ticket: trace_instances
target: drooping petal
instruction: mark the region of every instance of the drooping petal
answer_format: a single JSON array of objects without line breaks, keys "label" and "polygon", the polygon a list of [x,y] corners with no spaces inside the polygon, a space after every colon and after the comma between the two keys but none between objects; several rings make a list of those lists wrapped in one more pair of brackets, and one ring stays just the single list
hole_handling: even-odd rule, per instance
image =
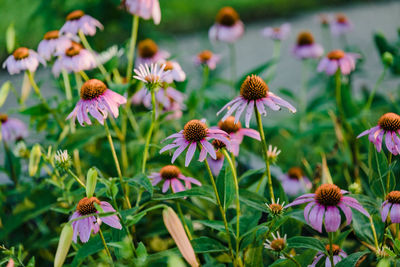
[{"label": "drooping petal", "polygon": [[185,166],[187,167],[191,161],[193,157],[196,150],[197,143],[195,142],[193,142],[189,147],[187,153],[186,152]]},{"label": "drooping petal", "polygon": [[325,227],[327,232],[336,232],[340,225],[341,219],[340,213],[339,209],[335,206],[329,206],[326,208],[325,217]]},{"label": "drooping petal", "polygon": [[390,218],[392,223],[400,223],[400,204],[393,204],[390,210]]},{"label": "drooping petal", "polygon": [[174,153],[172,158],[171,160],[172,164],[176,159],[186,148],[189,144],[188,141],[187,143],[181,144],[179,148],[178,146],[178,148]]},{"label": "drooping petal", "polygon": [[363,208],[357,200],[351,197],[348,197],[344,196],[343,198],[342,196],[341,202],[342,202],[347,205],[357,210],[365,215],[365,216],[370,217],[369,213]]},{"label": "drooping petal", "polygon": [[343,203],[339,203],[338,205],[342,210],[345,215],[346,219],[346,222],[348,226],[351,223],[352,219],[352,212],[350,208]]},{"label": "drooping petal", "polygon": [[382,222],[385,222],[387,218],[389,211],[392,205],[392,203],[390,203],[387,201],[385,201],[382,205],[381,210],[381,214]]},{"label": "drooping petal", "polygon": [[169,188],[170,184],[170,180],[165,180],[165,181],[162,188],[162,192],[165,193]]},{"label": "drooping petal", "polygon": [[245,124],[246,128],[249,128],[250,120],[253,113],[254,107],[254,100],[251,100],[248,104],[246,112],[245,120]]},{"label": "drooping petal", "polygon": [[216,153],[213,146],[208,142],[206,140],[202,140],[201,142],[200,140],[201,145],[203,146],[213,159],[216,159]]}]

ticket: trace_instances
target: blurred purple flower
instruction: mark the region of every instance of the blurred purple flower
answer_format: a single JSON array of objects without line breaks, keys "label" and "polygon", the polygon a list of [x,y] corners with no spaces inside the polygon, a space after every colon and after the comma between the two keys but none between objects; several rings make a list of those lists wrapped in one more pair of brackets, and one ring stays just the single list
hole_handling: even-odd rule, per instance
[{"label": "blurred purple flower", "polygon": [[381,213],[382,221],[385,222],[389,216],[391,224],[392,223],[400,223],[400,191],[392,191],[387,195],[386,199],[382,204],[381,209]]},{"label": "blurred purple flower", "polygon": [[295,56],[299,59],[303,59],[318,58],[322,56],[324,51],[322,46],[320,44],[316,43],[313,36],[310,32],[306,31],[304,32],[300,32],[297,38],[297,42],[293,49],[293,52]]},{"label": "blurred purple flower", "polygon": [[8,115],[4,114],[0,114],[1,130],[1,138],[6,142],[13,142],[22,139],[26,138],[28,135],[28,131],[25,124],[20,120],[16,118],[9,118]]},{"label": "blurred purple flower", "polygon": [[289,23],[285,23],[278,27],[267,27],[263,29],[261,33],[262,35],[263,36],[269,38],[273,40],[277,40],[281,41],[285,39],[289,36],[291,29],[291,27]]},{"label": "blurred purple flower", "polygon": [[96,28],[103,29],[103,25],[97,20],[90,16],[85,14],[82,10],[75,10],[67,15],[65,24],[64,24],[60,30],[60,34],[64,34],[69,33],[76,35],[81,30],[84,35],[94,36],[96,32]]},{"label": "blurred purple flower", "polygon": [[219,62],[221,57],[218,55],[213,53],[209,50],[204,50],[194,57],[194,61],[195,65],[207,65],[210,70],[214,70]]},{"label": "blurred purple flower", "polygon": [[46,66],[45,60],[34,51],[25,47],[20,47],[15,50],[12,55],[9,56],[3,64],[2,67],[7,69],[10,75],[17,74],[23,71],[28,70],[31,72],[35,72],[40,63]]},{"label": "blurred purple flower", "polygon": [[[334,263],[333,266],[334,266],[343,259],[347,257],[347,255],[338,245],[334,244],[332,244],[333,259]],[[310,267],[316,267],[319,261],[325,257],[325,266],[327,267],[331,267],[332,265],[329,256],[322,252],[318,252],[315,257],[311,265],[307,266]],[[326,247],[327,253],[330,253],[330,247],[332,247],[328,244]]]},{"label": "blurred purple flower", "polygon": [[330,23],[331,31],[333,35],[341,35],[345,34],[349,32],[353,29],[353,25],[346,15],[344,14],[338,13],[340,14],[336,14],[335,19]]},{"label": "blurred purple flower", "polygon": [[360,55],[355,53],[345,53],[344,51],[340,50],[334,50],[330,52],[320,61],[320,62],[317,69],[319,73],[323,71],[327,73],[326,74],[330,75],[334,75],[338,69],[338,67],[343,75],[348,75],[352,71],[355,69],[356,59],[360,57]]},{"label": "blurred purple flower", "polygon": [[58,54],[64,53],[71,45],[71,40],[68,36],[64,35],[60,35],[58,30],[52,30],[54,31],[50,31],[45,34],[43,40],[39,43],[38,48],[38,54],[46,60],[49,61],[53,55]]},{"label": "blurred purple flower", "polygon": [[152,18],[155,24],[157,25],[160,23],[161,19],[161,12],[159,2],[158,0],[124,0],[121,2],[125,5],[127,9],[132,15],[136,15],[146,20]]},{"label": "blurred purple flower", "polygon": [[170,55],[171,54],[167,52],[159,49],[157,45],[153,40],[149,39],[143,39],[145,40],[141,40],[138,44],[138,55],[135,62],[135,66],[144,65],[146,64],[150,65],[154,63],[161,63],[166,61],[166,60]]},{"label": "blurred purple flower", "polygon": [[290,196],[297,196],[300,194],[305,193],[311,189],[312,185],[308,177],[305,176],[301,168],[297,167],[293,167],[288,170],[288,172],[278,177],[281,182],[281,184],[286,194]]},{"label": "blurred purple flower", "polygon": [[[149,177],[151,181],[153,186],[154,186],[163,181],[162,193],[164,193],[171,187],[173,192],[175,193],[189,189],[191,189],[191,183],[201,186],[201,183],[197,180],[191,177],[187,177],[182,174],[179,168],[173,165],[168,165],[163,167],[160,171],[156,173],[152,173]],[[181,181],[185,181],[185,186],[183,185]]]},{"label": "blurred purple flower", "polygon": [[220,41],[230,43],[234,42],[241,38],[244,33],[244,25],[240,18],[238,13],[231,7],[222,7],[219,11],[216,17],[216,21],[214,25],[210,28],[209,33],[209,39],[212,41]]},{"label": "blurred purple flower", "polygon": [[183,82],[186,78],[186,74],[185,73],[178,62],[176,61],[167,61],[163,62],[160,62],[166,65],[165,66],[164,70],[166,71],[170,71],[165,75],[164,80],[164,81],[168,83],[172,83],[175,81],[179,82]]}]

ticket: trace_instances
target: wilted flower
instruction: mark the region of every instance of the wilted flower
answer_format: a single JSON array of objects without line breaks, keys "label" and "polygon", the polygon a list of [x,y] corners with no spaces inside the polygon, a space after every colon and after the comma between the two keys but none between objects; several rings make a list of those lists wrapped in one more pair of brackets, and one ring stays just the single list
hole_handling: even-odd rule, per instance
[{"label": "wilted flower", "polygon": [[16,118],[9,118],[8,115],[4,114],[0,114],[1,132],[1,138],[6,142],[14,142],[14,141],[26,138],[28,135],[28,131],[24,123],[20,120]]},{"label": "wilted flower", "polygon": [[209,33],[209,39],[213,41],[220,41],[225,42],[232,43],[238,40],[243,35],[244,31],[244,25],[240,18],[238,13],[231,7],[222,7],[219,11],[216,17],[216,21],[214,25],[210,28]]},{"label": "wilted flower", "polygon": [[262,30],[262,35],[273,40],[277,40],[281,41],[287,38],[290,33],[291,28],[289,23],[285,23],[278,27],[267,27]]},{"label": "wilted flower", "polygon": [[54,156],[55,162],[56,167],[61,170],[66,171],[70,168],[72,164],[71,159],[69,155],[67,150],[58,150]]},{"label": "wilted flower", "polygon": [[281,181],[281,184],[286,194],[290,196],[296,196],[300,194],[304,193],[311,189],[312,185],[308,177],[305,176],[301,168],[297,167],[293,167],[288,170],[288,172],[279,176],[279,180]]},{"label": "wilted flower", "polygon": [[161,19],[161,13],[159,4],[159,0],[122,0],[123,4],[125,5],[127,9],[132,15],[136,15],[146,20],[152,18],[155,24],[159,24]]},{"label": "wilted flower", "polygon": [[332,75],[335,74],[338,69],[339,68],[342,74],[346,75],[351,74],[349,73],[355,69],[355,67],[356,59],[360,57],[358,54],[352,53],[345,53],[344,51],[340,50],[334,50],[330,52],[320,61],[320,62],[317,69],[319,73],[320,72],[325,71],[328,75]]},{"label": "wilted flower", "polygon": [[273,238],[272,240],[266,240],[266,243],[264,243],[264,247],[273,251],[279,253],[285,249],[287,245],[286,239],[287,237],[286,233],[283,238],[280,236],[279,232],[277,232],[275,237],[274,233],[271,233],[271,234]]},{"label": "wilted flower", "polygon": [[134,78],[141,81],[145,83],[146,87],[150,90],[154,89],[161,86],[161,83],[165,81],[164,80],[165,76],[167,75],[169,71],[165,71],[166,64],[162,64],[160,67],[156,62],[155,64],[151,64],[149,69],[149,65],[146,64],[142,65],[142,64],[136,69],[134,69],[135,74]]},{"label": "wilted flower", "polygon": [[381,209],[381,213],[382,221],[385,222],[389,216],[391,223],[400,223],[400,191],[392,191],[386,196],[386,200],[382,203]]},{"label": "wilted flower", "polygon": [[12,55],[9,56],[3,64],[2,67],[7,69],[10,75],[17,74],[23,71],[29,70],[31,72],[35,72],[40,63],[46,66],[45,60],[34,51],[25,47],[20,47],[15,50]]},{"label": "wilted flower", "polygon": [[220,55],[217,55],[213,53],[209,50],[205,50],[201,52],[194,58],[194,63],[197,65],[206,65],[209,69],[213,70],[215,69],[217,64],[220,60]]},{"label": "wilted flower", "polygon": [[[108,202],[102,201],[95,197],[89,198],[85,197],[80,200],[75,211],[70,219],[70,221],[75,219],[79,219],[72,222],[73,232],[73,241],[77,244],[77,236],[79,235],[81,242],[86,243],[89,239],[92,232],[95,234],[99,231],[100,225],[98,220],[94,215],[86,218],[80,219],[78,218],[91,214],[99,213],[96,208],[94,204],[95,203],[100,206],[105,213],[110,212],[115,212],[115,210]],[[122,229],[118,216],[114,215],[102,217],[101,216],[100,221],[114,228],[118,229]]]},{"label": "wilted flower", "polygon": [[184,71],[182,69],[180,65],[177,61],[166,61],[164,70],[169,72],[165,75],[164,80],[167,83],[173,83],[174,81],[181,82],[185,80],[186,79],[186,75]]},{"label": "wilted flower", "polygon": [[353,25],[352,24],[345,14],[339,13],[340,14],[336,14],[335,19],[331,22],[330,27],[331,25],[331,30],[332,34],[337,35],[341,35],[349,32],[353,29]]},{"label": "wilted flower", "polygon": [[65,52],[59,55],[54,64],[52,70],[53,73],[57,78],[63,69],[67,71],[68,73],[72,72],[77,73],[81,71],[94,69],[97,65],[96,60],[93,54],[87,50],[83,48],[81,44],[72,41],[71,46],[66,49]]},{"label": "wilted flower", "polygon": [[[151,181],[153,186],[154,186],[163,181],[162,193],[164,193],[171,187],[173,192],[175,193],[189,189],[191,189],[191,183],[201,186],[201,183],[197,180],[191,177],[187,177],[182,174],[179,168],[173,165],[167,165],[162,168],[159,173],[152,173],[149,177]],[[185,187],[182,183],[181,180],[185,182]]]},{"label": "wilted flower", "polygon": [[88,116],[88,111],[100,124],[104,124],[104,120],[107,118],[109,113],[116,119],[119,115],[119,106],[126,103],[126,98],[118,94],[107,88],[107,86],[101,81],[96,79],[92,79],[85,82],[82,86],[80,92],[80,99],[76,105],[73,111],[68,115],[67,119],[72,119],[74,122],[76,117],[79,123],[84,127],[84,123],[91,125],[91,121]]},{"label": "wilted flower", "polygon": [[356,199],[343,195],[349,193],[346,191],[341,189],[337,186],[333,184],[324,184],[319,186],[315,192],[311,194],[306,194],[297,198],[291,203],[284,208],[287,208],[291,206],[298,205],[305,203],[308,203],[304,210],[304,216],[307,223],[314,229],[322,233],[322,225],[324,221],[326,232],[336,232],[340,226],[341,218],[339,208],[342,210],[346,218],[347,225],[351,224],[352,216],[352,211],[350,207],[355,209],[364,214],[365,216],[370,217],[369,213],[364,209]]},{"label": "wilted flower", "polygon": [[64,24],[60,30],[60,34],[69,33],[75,35],[80,31],[85,35],[93,36],[96,32],[96,28],[103,29],[103,25],[97,20],[90,16],[85,14],[82,10],[75,10],[67,15],[65,24]]},{"label": "wilted flower", "polygon": [[209,142],[209,140],[214,139],[218,140],[226,144],[229,149],[230,145],[230,142],[227,137],[229,137],[227,133],[221,130],[217,129],[209,129],[203,121],[195,120],[190,120],[184,127],[184,129],[177,133],[171,135],[164,140],[174,139],[173,143],[167,145],[159,151],[162,153],[173,148],[177,148],[173,155],[172,160],[172,164],[180,154],[187,148],[188,148],[186,155],[185,166],[188,166],[194,155],[197,146],[200,145],[201,147],[199,161],[203,161],[206,157],[208,153],[212,158],[216,159],[216,153],[213,146]]},{"label": "wilted flower", "polygon": [[39,43],[38,48],[38,54],[46,60],[49,61],[53,55],[62,53],[71,46],[71,39],[65,35],[60,35],[59,31],[57,30],[52,30],[54,31],[50,31],[45,34],[43,40]]},{"label": "wilted flower", "polygon": [[232,114],[236,111],[235,119],[235,123],[237,123],[242,113],[246,108],[245,124],[247,128],[249,128],[250,120],[255,108],[257,109],[257,111],[265,116],[267,115],[264,105],[266,105],[273,110],[280,110],[282,105],[287,108],[292,112],[295,113],[296,109],[289,103],[281,98],[270,92],[268,87],[266,83],[260,77],[256,75],[248,76],[242,84],[240,90],[240,95],[229,102],[216,114],[219,115],[223,110],[228,109],[227,113],[226,113],[222,119],[224,121]]},{"label": "wilted flower", "polygon": [[285,202],[279,203],[279,197],[276,202],[270,203],[272,204],[265,203],[268,209],[269,209],[269,213],[273,216],[277,216],[282,214],[284,211],[284,206]]},{"label": "wilted flower", "polygon": [[271,163],[275,163],[277,160],[278,155],[282,152],[281,151],[280,149],[279,151],[277,147],[274,147],[270,144],[268,147],[267,154],[267,158]]},{"label": "wilted flower", "polygon": [[398,155],[400,152],[400,140],[398,136],[400,133],[400,115],[393,113],[387,113],[382,115],[378,121],[378,125],[363,132],[356,137],[359,138],[368,134],[369,136],[369,141],[374,144],[378,152],[381,152],[383,138],[385,137],[385,141],[387,149],[394,155]]},{"label": "wilted flower", "polygon": [[138,55],[136,59],[135,64],[136,66],[148,64],[149,65],[155,63],[165,62],[166,60],[170,55],[168,52],[159,49],[157,45],[153,40],[149,39],[144,39],[138,43]]},{"label": "wilted flower", "polygon": [[[334,264],[332,265],[334,266],[343,259],[347,257],[347,255],[338,245],[334,244],[332,244],[333,260]],[[311,265],[309,265],[309,267],[313,267],[317,266],[318,262],[325,257],[326,258],[325,262],[325,266],[332,266],[329,256],[322,252],[318,252],[315,257]],[[327,245],[326,246],[326,250],[329,255],[331,246],[329,244]]]},{"label": "wilted flower", "polygon": [[314,38],[311,32],[306,31],[304,32],[300,32],[297,38],[297,42],[293,49],[293,52],[296,57],[300,59],[303,59],[318,58],[322,56],[324,51],[322,46],[320,44],[316,43],[315,42]]}]

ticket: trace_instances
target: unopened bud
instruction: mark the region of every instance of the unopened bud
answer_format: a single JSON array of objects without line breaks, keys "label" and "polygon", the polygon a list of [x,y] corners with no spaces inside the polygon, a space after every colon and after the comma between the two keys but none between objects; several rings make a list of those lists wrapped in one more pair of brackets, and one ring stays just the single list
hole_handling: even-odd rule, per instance
[{"label": "unopened bud", "polygon": [[90,168],[87,174],[86,185],[86,194],[88,198],[91,198],[93,196],[96,186],[98,174],[96,169],[94,168]]},{"label": "unopened bud", "polygon": [[354,194],[358,194],[362,193],[362,187],[359,183],[355,182],[356,183],[351,183],[353,184],[349,185],[349,191]]},{"label": "unopened bud", "polygon": [[63,264],[65,260],[69,250],[72,241],[73,235],[73,229],[71,225],[72,224],[67,223],[63,228],[60,237],[55,257],[54,263],[54,267],[61,267]]},{"label": "unopened bud", "polygon": [[29,161],[29,167],[28,165],[29,175],[32,176],[33,176],[37,173],[41,157],[41,147],[39,144],[35,144],[32,149],[30,154]]},{"label": "unopened bud", "polygon": [[388,66],[392,66],[393,64],[394,59],[392,54],[389,52],[385,52],[382,56],[383,63]]}]

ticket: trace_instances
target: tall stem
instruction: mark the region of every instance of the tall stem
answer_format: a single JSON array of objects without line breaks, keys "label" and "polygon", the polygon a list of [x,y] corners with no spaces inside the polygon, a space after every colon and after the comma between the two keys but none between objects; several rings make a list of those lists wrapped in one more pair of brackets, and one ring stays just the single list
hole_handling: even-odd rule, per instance
[{"label": "tall stem", "polygon": [[374,241],[376,250],[380,249],[379,248],[378,240],[375,227],[373,221],[372,216],[369,217],[372,233],[373,232]]},{"label": "tall stem", "polygon": [[68,169],[68,173],[84,188],[86,189],[86,187],[84,183],[80,180],[78,176],[73,173],[70,169]]},{"label": "tall stem", "polygon": [[386,194],[388,194],[390,189],[390,176],[391,170],[390,172],[390,167],[392,160],[392,153],[389,152],[388,167],[387,181],[386,186]]},{"label": "tall stem", "polygon": [[369,110],[371,106],[376,92],[383,80],[386,74],[388,67],[388,65],[385,65],[383,70],[381,74],[376,82],[372,91],[367,102],[367,103],[364,108],[365,110]]},{"label": "tall stem", "polygon": [[190,241],[192,241],[193,238],[192,237],[188,227],[182,211],[181,206],[178,200],[177,199],[176,203],[179,215],[180,216],[185,230],[187,234]]},{"label": "tall stem", "polygon": [[262,124],[261,115],[258,111],[256,107],[256,105],[254,108],[256,116],[257,122],[258,127],[261,139],[264,159],[265,161],[267,174],[268,180],[268,184],[271,200],[274,204],[275,202],[275,200],[273,188],[271,175],[270,168],[270,163],[268,159],[267,152],[268,150],[266,141]]},{"label": "tall stem", "polygon": [[335,90],[337,106],[339,117],[340,118],[343,120],[345,119],[345,116],[342,104],[341,85],[341,74],[340,69],[339,67],[335,74]]},{"label": "tall stem", "polygon": [[125,183],[124,183],[120,166],[117,155],[115,149],[112,139],[107,122],[106,120],[104,123],[104,124],[107,136],[107,138],[109,142],[112,154],[117,171],[125,199],[128,208],[131,208],[131,205],[128,197],[126,191]]},{"label": "tall stem", "polygon": [[233,89],[235,89],[236,75],[236,54],[235,47],[234,43],[230,43],[232,44],[229,44],[230,56],[231,77],[232,85]]},{"label": "tall stem", "polygon": [[293,262],[296,266],[301,267],[300,263],[293,257],[289,255],[290,254],[283,252],[285,253],[283,253],[285,257]]},{"label": "tall stem", "polygon": [[88,81],[89,79],[88,75],[83,71],[80,71],[79,73],[85,81]]},{"label": "tall stem", "polygon": [[99,226],[99,234],[105,249],[108,256],[109,257],[111,262],[113,263],[113,260],[110,252],[107,245],[105,240],[101,229],[100,228]]},{"label": "tall stem", "polygon": [[128,64],[126,73],[126,77],[128,84],[132,78],[133,62],[135,52],[135,48],[137,39],[138,28],[139,22],[139,16],[135,15],[134,17],[133,15],[132,28],[130,42],[129,48],[129,52],[127,56],[128,58]]},{"label": "tall stem", "polygon": [[331,264],[332,267],[334,267],[333,254],[333,232],[328,232],[329,240],[329,257]]},{"label": "tall stem", "polygon": [[155,92],[155,88],[151,89],[151,93],[152,109],[152,118],[150,127],[147,134],[144,152],[143,156],[142,169],[142,173],[145,173],[146,168],[146,164],[148,155],[148,151],[154,125],[156,121],[156,107]]},{"label": "tall stem", "polygon": [[67,101],[68,100],[72,100],[72,95],[70,83],[69,78],[67,71],[63,69],[61,73],[62,73],[64,84],[66,96]]}]

